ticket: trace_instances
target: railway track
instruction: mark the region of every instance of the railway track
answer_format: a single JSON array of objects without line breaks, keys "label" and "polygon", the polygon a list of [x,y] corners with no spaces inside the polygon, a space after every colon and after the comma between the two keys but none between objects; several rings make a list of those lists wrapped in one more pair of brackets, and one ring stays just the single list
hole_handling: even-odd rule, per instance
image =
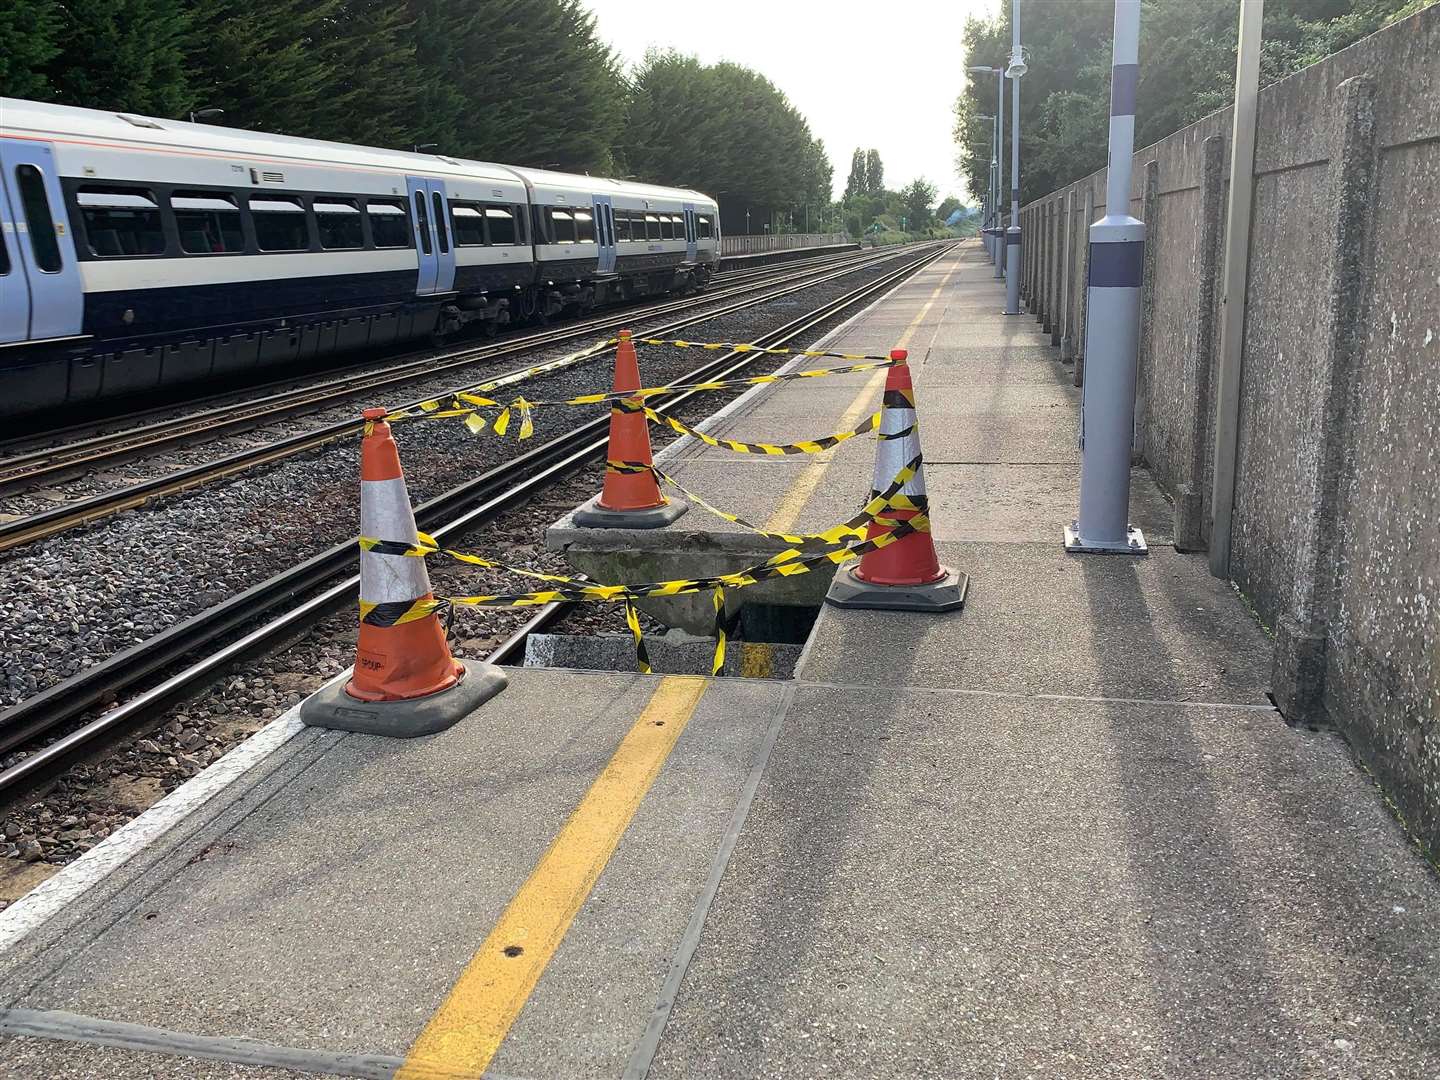
[{"label": "railway track", "polygon": [[[184,407],[184,402],[49,431],[40,440],[34,435],[0,442],[0,492],[102,464],[107,464],[128,446],[136,451],[181,441],[188,434],[213,434],[244,426],[248,422],[295,414],[312,404],[323,405],[352,385],[356,392],[369,388],[377,358],[373,355],[346,370],[317,372],[335,377],[296,386],[294,376],[195,400],[192,404],[216,403],[209,408],[181,417],[164,415]],[[646,318],[706,301],[721,300],[756,284],[764,286],[844,264],[869,265],[875,251],[854,251],[763,267],[718,273],[712,281],[724,291],[703,293],[703,301],[691,297],[609,312],[593,319],[501,341],[457,349],[437,356],[432,350],[394,356],[383,373],[403,378],[439,370],[505,355],[511,348],[531,348],[561,341],[568,330],[578,337],[602,331],[625,318]],[[230,401],[241,392],[247,396],[244,402]],[[903,249],[890,249],[892,257]],[[99,427],[118,429],[98,432]]]},{"label": "railway track", "polygon": [[[490,346],[461,350],[439,357],[431,356],[380,371],[330,380],[320,384],[90,438],[59,447],[35,451],[0,461],[0,489],[52,479],[59,474],[111,466],[143,454],[179,447],[200,436],[217,437],[335,405],[358,394],[376,392],[486,360],[495,360],[612,331],[625,324],[696,308],[694,297],[615,314]],[[307,451],[357,431],[361,421],[347,419],[175,472],[88,497],[0,525],[0,553],[138,506],[161,496],[175,494]],[[705,310],[645,330],[649,336],[673,334],[692,324],[783,297],[905,254],[893,251],[835,262],[745,285],[721,294],[704,294]],[[484,382],[490,390],[517,385],[537,375],[536,368],[523,368]],[[566,359],[571,365],[592,360],[584,351]],[[546,374],[561,369],[562,363],[540,368]]]},{"label": "railway track", "polygon": [[[74,728],[0,773],[0,800],[11,800],[34,788],[79,758],[104,748],[108,742],[198,691],[237,662],[276,646],[355,598],[358,585],[355,544],[351,540],[335,546],[26,699],[0,714],[0,754]],[[452,542],[604,454],[609,417],[605,413],[415,507],[419,526],[442,542]],[[754,340],[753,345],[783,346],[836,315],[885,291],[943,254],[949,246],[940,246]],[[756,362],[763,354],[730,352],[713,357],[687,374],[684,381],[701,382],[728,379]],[[528,633],[557,616],[559,606],[545,607],[491,654],[500,663],[517,655]],[[695,397],[694,390],[655,399],[658,411],[669,412]],[[127,700],[87,722],[81,722],[99,706],[124,696]]]}]

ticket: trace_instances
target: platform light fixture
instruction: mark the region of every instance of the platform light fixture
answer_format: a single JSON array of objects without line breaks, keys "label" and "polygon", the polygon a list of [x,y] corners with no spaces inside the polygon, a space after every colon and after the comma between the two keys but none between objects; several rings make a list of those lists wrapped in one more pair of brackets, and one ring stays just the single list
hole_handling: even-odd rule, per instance
[{"label": "platform light fixture", "polygon": [[1012,0],[1012,46],[1006,75],[1010,78],[1012,95],[1011,150],[1011,220],[1004,237],[1006,294],[1004,314],[1017,316],[1020,312],[1020,273],[1021,251],[1019,156],[1020,138],[1020,79],[1028,70],[1020,37],[1020,0]]},{"label": "platform light fixture", "polygon": [[1004,68],[996,66],[979,65],[967,68],[970,73],[995,75],[997,80],[997,106],[994,142],[994,169],[995,201],[992,210],[995,219],[994,224],[995,231],[992,235],[992,258],[994,266],[994,278],[998,279],[1004,277],[1004,235],[1001,229],[1001,217],[1000,208],[1005,189],[1003,156],[1000,149],[1003,143],[1005,127],[1004,94]]}]

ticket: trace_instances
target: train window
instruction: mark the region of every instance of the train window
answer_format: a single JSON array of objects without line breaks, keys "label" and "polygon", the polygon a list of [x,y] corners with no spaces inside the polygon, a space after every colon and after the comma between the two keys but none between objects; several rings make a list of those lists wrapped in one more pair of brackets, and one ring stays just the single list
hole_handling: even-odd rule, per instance
[{"label": "train window", "polygon": [[270,197],[262,198],[251,197],[248,204],[255,228],[258,250],[270,252],[303,251],[310,247],[304,207],[298,199]]},{"label": "train window", "polygon": [[428,255],[432,254],[432,243],[429,225],[429,218],[424,191],[416,191],[414,195],[414,204],[421,245],[424,254]]},{"label": "train window", "polygon": [[666,215],[660,215],[661,233],[661,238],[667,240],[674,239],[676,235],[675,228],[675,220],[672,216]]},{"label": "train window", "polygon": [[176,191],[170,201],[174,212],[182,250],[190,254],[242,252],[245,246],[239,207],[231,196],[199,191]]},{"label": "train window", "polygon": [[359,207],[355,200],[344,199],[317,198],[312,201],[321,247],[328,250],[351,249],[360,249],[364,247],[363,231]]},{"label": "train window", "polygon": [[484,224],[484,217],[478,205],[451,201],[450,205],[455,247],[470,246],[481,246],[485,245]]},{"label": "train window", "polygon": [[697,232],[699,239],[713,239],[712,219],[707,215],[697,215],[696,220]]},{"label": "train window", "polygon": [[527,228],[526,209],[524,205],[517,204],[512,207],[517,228],[516,245],[524,245],[528,244],[528,239],[526,234]]},{"label": "train window", "polygon": [[661,239],[661,226],[658,216],[651,214],[645,214],[646,231],[648,239],[653,240]]},{"label": "train window", "polygon": [[493,245],[514,245],[518,242],[515,217],[511,208],[487,205],[485,211],[489,229],[489,242]]},{"label": "train window", "polygon": [[447,218],[444,197],[438,192],[433,192],[432,196],[440,253],[446,253],[450,251],[446,219]]},{"label": "train window", "polygon": [[575,216],[577,242],[595,242],[595,226],[591,212],[586,211],[576,211]]},{"label": "train window", "polygon": [[628,213],[623,210],[614,210],[614,222],[617,242],[625,242],[630,240],[630,221]]},{"label": "train window", "polygon": [[411,237],[408,216],[403,203],[377,200],[367,200],[366,212],[370,223],[373,242],[376,248],[405,248],[411,246]]},{"label": "train window", "polygon": [[551,231],[554,243],[574,243],[576,235],[574,215],[569,210],[552,209],[550,215]]},{"label": "train window", "polygon": [[148,190],[118,187],[82,187],[77,191],[76,200],[80,208],[90,251],[98,257],[117,257],[155,255],[165,252],[166,244],[159,205]]}]

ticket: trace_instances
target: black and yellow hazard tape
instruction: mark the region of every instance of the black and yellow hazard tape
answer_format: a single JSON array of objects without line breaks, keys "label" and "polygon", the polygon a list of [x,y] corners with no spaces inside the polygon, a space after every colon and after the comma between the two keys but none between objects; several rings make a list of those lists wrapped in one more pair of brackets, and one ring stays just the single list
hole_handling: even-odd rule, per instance
[{"label": "black and yellow hazard tape", "polygon": [[[922,461],[918,455],[905,465],[883,492],[876,493],[857,517],[822,534],[800,535],[766,533],[701,501],[703,507],[765,535],[801,545],[782,551],[764,563],[735,572],[701,578],[631,584],[607,585],[512,566],[469,553],[440,547],[432,537],[418,532],[416,544],[360,536],[358,543],[363,551],[379,554],[422,558],[438,552],[464,563],[549,582],[557,588],[520,593],[503,593],[376,603],[360,600],[360,621],[382,627],[401,625],[459,607],[527,607],[559,602],[624,602],[626,622],[636,640],[637,664],[643,673],[651,672],[634,601],[644,598],[689,595],[709,590],[714,592],[716,648],[711,671],[718,676],[724,664],[726,644],[734,629],[734,618],[725,615],[725,589],[747,587],[780,577],[796,576],[826,565],[837,565],[885,547],[912,533],[930,531],[929,517],[921,511],[904,520],[884,516],[887,509],[907,509],[913,503],[899,491],[917,473]],[[860,524],[873,522],[889,526],[889,531],[864,540]],[[805,545],[824,540],[826,546],[819,551]],[[908,506],[891,505],[898,498]]]},{"label": "black and yellow hazard tape", "polygon": [[[469,391],[452,395],[448,402],[438,399],[422,402],[418,406],[386,415],[386,421],[462,418],[468,429],[477,434],[489,427],[502,437],[508,432],[513,411],[520,416],[519,439],[533,436],[532,410],[541,407],[607,404],[623,412],[639,412],[648,398],[672,393],[720,391],[804,379],[811,379],[884,369],[906,362],[887,358],[876,358],[869,362],[708,382],[670,384],[629,391],[609,391],[551,400],[528,400],[520,396],[507,405],[482,395],[496,384],[484,384]],[[501,410],[492,424],[488,424],[482,410],[494,408]],[[914,408],[912,400],[906,407]]]},{"label": "black and yellow hazard tape", "polygon": [[812,440],[801,440],[786,444],[753,443],[717,438],[700,431],[671,416],[661,414],[645,406],[643,410],[648,419],[655,423],[664,423],[680,434],[692,437],[708,445],[744,454],[779,456],[819,453],[850,439],[876,429],[879,425],[882,414],[878,411],[867,417],[853,429],[836,433]]}]

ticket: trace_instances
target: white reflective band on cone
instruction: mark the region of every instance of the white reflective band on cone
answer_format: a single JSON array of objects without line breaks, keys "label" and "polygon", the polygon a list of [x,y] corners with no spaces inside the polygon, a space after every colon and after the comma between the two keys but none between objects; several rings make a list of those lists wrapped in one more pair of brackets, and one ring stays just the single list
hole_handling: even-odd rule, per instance
[{"label": "white reflective band on cone", "polygon": [[[362,551],[360,555],[360,600],[372,603],[386,603],[419,599],[431,591],[424,559]],[[396,479],[361,482],[360,535],[415,544],[419,539],[404,478]]]},{"label": "white reflective band on cone", "polygon": [[[921,454],[917,415],[914,409],[887,407],[882,412],[880,431],[882,435],[894,434],[910,428],[910,433],[900,439],[879,439],[872,485],[874,491],[885,491],[903,467]],[[899,492],[912,497],[925,495],[923,464]]]}]

